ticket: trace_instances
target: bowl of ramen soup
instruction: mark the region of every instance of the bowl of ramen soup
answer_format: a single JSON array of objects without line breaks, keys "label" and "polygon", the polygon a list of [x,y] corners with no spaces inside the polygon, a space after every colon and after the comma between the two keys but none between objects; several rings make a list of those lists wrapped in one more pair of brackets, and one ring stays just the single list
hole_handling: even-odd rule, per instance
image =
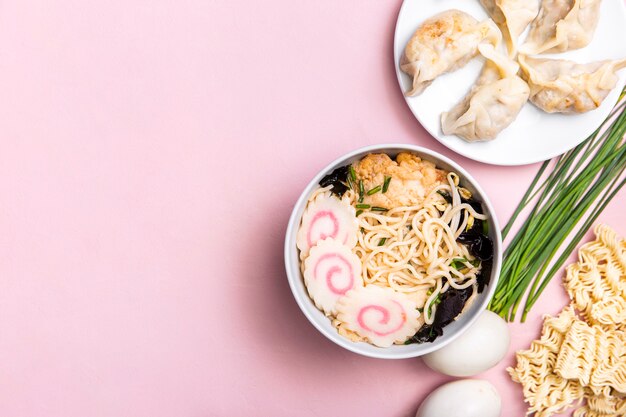
[{"label": "bowl of ramen soup", "polygon": [[446,345],[468,328],[486,307],[496,287],[502,257],[500,229],[491,203],[476,181],[459,165],[446,157],[428,149],[410,145],[376,145],[356,150],[337,159],[320,171],[305,188],[295,205],[287,229],[284,252],[287,277],[295,299],[308,320],[324,335],[340,346],[365,356],[390,359],[421,356]]}]

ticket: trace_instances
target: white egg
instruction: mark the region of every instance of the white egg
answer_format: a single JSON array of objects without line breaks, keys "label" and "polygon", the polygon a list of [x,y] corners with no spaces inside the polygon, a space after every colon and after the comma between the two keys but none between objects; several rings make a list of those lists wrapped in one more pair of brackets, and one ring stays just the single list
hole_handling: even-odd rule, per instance
[{"label": "white egg", "polygon": [[483,380],[473,380],[469,379],[452,382],[445,384],[433,391],[423,402],[416,413],[416,417],[499,417],[501,410],[501,399],[495,387],[487,381]]},{"label": "white egg", "polygon": [[510,340],[509,330],[506,322],[498,315],[489,311],[485,311],[479,317],[474,324],[455,340],[442,348],[423,357],[425,363],[432,369],[447,375],[461,377],[472,376],[491,368],[501,361],[508,351]]}]

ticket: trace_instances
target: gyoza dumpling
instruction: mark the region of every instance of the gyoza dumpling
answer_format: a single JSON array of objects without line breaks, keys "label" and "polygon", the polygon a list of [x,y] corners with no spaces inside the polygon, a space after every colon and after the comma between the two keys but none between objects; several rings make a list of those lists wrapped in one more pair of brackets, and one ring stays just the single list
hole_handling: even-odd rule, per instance
[{"label": "gyoza dumpling", "polygon": [[481,23],[468,14],[458,10],[448,10],[432,17],[424,22],[416,31],[406,46],[400,65],[402,71],[413,77],[412,89],[405,94],[408,96],[414,96],[419,94],[437,77],[445,73],[453,71],[462,67],[477,54],[477,46],[482,42],[488,42],[495,45],[499,44],[502,35],[493,21],[489,19]]},{"label": "gyoza dumpling", "polygon": [[501,29],[509,52],[509,56],[514,57],[517,51],[517,42],[519,37],[532,20],[537,16],[539,9],[539,4],[538,0],[481,0],[481,3],[493,20]]},{"label": "gyoza dumpling", "polygon": [[530,101],[538,107],[549,113],[583,113],[597,108],[616,85],[619,79],[616,73],[619,69],[626,67],[626,59],[613,61],[600,61],[587,64],[579,64],[566,60],[532,58],[520,54],[519,60],[523,76],[530,86]]},{"label": "gyoza dumpling", "polygon": [[526,54],[554,53],[577,49],[587,46],[591,41],[598,23],[601,0],[543,0],[539,14],[532,23],[526,43],[520,47],[520,52]]},{"label": "gyoza dumpling", "polygon": [[479,45],[480,52],[487,60],[479,78],[465,98],[448,112],[442,114],[441,123],[443,133],[447,135],[455,134],[469,141],[493,140],[500,132],[512,123],[528,99],[530,91],[528,85],[517,74],[520,66],[508,57],[495,51],[492,45]]}]

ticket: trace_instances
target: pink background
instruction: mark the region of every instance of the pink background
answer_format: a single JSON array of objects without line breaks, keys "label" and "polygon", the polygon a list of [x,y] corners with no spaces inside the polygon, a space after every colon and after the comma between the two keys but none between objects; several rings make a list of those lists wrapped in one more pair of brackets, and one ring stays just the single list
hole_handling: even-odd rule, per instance
[{"label": "pink background", "polygon": [[[465,166],[491,195],[501,221],[507,220],[538,166],[503,168],[474,163],[443,148],[420,127],[405,104],[396,82],[392,54],[393,31],[400,1],[109,0],[104,2],[69,0],[0,0],[0,415],[25,417],[122,416],[412,416],[426,394],[448,379],[427,369],[419,359],[384,361],[357,356],[329,342],[308,323],[291,296],[283,267],[282,242],[291,206],[311,176],[332,159],[356,147],[383,142],[403,142],[423,145],[446,154]],[[514,349],[526,347],[539,331],[539,314],[558,312],[567,299],[556,278],[526,325],[511,325]],[[524,408],[520,387],[510,382],[503,369],[512,362],[511,354],[497,367],[481,376],[497,384],[504,401],[503,416],[523,416]],[[626,226],[621,214],[626,198],[622,191],[600,218],[624,234]]]}]

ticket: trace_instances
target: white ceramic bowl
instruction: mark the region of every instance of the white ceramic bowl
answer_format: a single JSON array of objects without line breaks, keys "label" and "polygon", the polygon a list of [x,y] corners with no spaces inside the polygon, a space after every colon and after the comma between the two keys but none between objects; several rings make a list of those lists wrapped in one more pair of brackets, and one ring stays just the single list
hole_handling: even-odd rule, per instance
[{"label": "white ceramic bowl", "polygon": [[[420,356],[439,349],[461,335],[477,318],[480,312],[485,309],[495,290],[500,270],[502,254],[502,246],[499,226],[491,203],[476,181],[459,165],[446,157],[431,150],[417,146],[400,144],[390,145],[386,144],[365,147],[351,152],[335,160],[319,172],[306,187],[296,203],[290,218],[287,228],[284,251],[286,271],[290,287],[299,306],[310,322],[324,335],[337,344],[353,352],[370,357],[389,359],[398,359]],[[469,308],[455,321],[444,328],[444,334],[431,343],[404,345],[396,345],[386,348],[380,348],[364,342],[353,342],[338,334],[331,322],[314,304],[308,295],[299,266],[299,256],[296,244],[296,235],[309,197],[317,186],[322,177],[339,167],[358,160],[370,153],[386,153],[393,157],[403,151],[408,151],[436,164],[438,168],[456,172],[461,178],[461,184],[470,191],[481,202],[489,218],[489,233],[494,245],[494,253],[492,273],[490,283]]]}]

